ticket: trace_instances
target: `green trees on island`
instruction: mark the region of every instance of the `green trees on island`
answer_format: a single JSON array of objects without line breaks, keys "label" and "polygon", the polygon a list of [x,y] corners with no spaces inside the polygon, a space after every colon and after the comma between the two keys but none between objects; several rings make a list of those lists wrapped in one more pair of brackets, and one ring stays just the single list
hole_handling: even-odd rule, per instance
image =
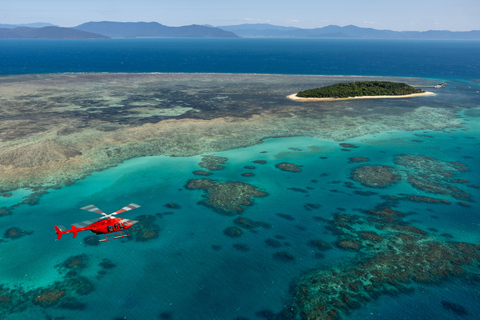
[{"label": "green trees on island", "polygon": [[386,81],[366,81],[362,82],[340,83],[324,87],[302,91],[296,94],[298,97],[307,98],[344,98],[362,96],[372,96],[395,95],[405,95],[425,92],[420,89],[417,89],[405,83],[397,83]]}]

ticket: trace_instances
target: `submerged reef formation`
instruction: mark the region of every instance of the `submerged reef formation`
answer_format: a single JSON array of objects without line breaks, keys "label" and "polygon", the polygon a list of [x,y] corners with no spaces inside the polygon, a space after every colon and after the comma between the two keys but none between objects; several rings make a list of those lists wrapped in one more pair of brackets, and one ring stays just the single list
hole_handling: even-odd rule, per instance
[{"label": "submerged reef formation", "polygon": [[[28,309],[37,307],[44,308],[56,308],[74,310],[82,310],[86,308],[86,303],[82,302],[82,297],[91,294],[95,289],[93,282],[82,274],[85,271],[92,267],[92,260],[85,254],[71,257],[62,262],[55,267],[59,274],[58,280],[51,284],[27,290],[17,285],[11,288],[7,284],[0,285],[0,317]],[[106,268],[102,267],[102,270]]]},{"label": "submerged reef formation", "polygon": [[224,157],[220,157],[211,155],[204,155],[203,157],[202,155],[202,160],[199,164],[199,166],[206,169],[210,171],[219,170],[223,169],[225,165],[226,161],[228,161],[228,159]]},{"label": "submerged reef formation", "polygon": [[153,215],[142,215],[135,217],[134,221],[135,220],[140,221],[132,226],[130,230],[131,235],[126,239],[133,239],[138,242],[142,242],[151,240],[155,239],[159,237],[160,229],[159,225],[156,222],[156,217]]},{"label": "submerged reef formation", "polygon": [[[369,101],[369,108],[353,108],[350,102],[334,102],[327,107],[311,108],[312,104],[299,104],[285,98],[285,93],[299,87],[308,87],[341,82],[347,78],[338,76],[316,76],[199,74],[51,74],[47,75],[24,75],[0,77],[0,174],[0,193],[22,188],[50,188],[71,184],[94,171],[103,170],[135,157],[161,155],[172,156],[191,156],[244,147],[260,143],[262,139],[276,137],[307,136],[339,141],[349,138],[389,130],[442,129],[456,127],[462,124],[452,110],[435,106],[425,106],[425,102],[410,101],[410,108],[375,100]],[[213,158],[213,168],[223,165],[219,159]],[[417,78],[416,83],[429,82]]]},{"label": "submerged reef formation", "polygon": [[[338,319],[381,295],[398,294],[415,290],[415,284],[426,283],[435,284],[454,277],[461,277],[473,281],[480,281],[480,245],[456,242],[440,241],[423,230],[406,224],[403,220],[404,213],[390,208],[388,202],[377,206],[374,210],[359,210],[353,214],[337,213],[330,222],[328,229],[337,236],[337,246],[342,249],[357,252],[357,258],[353,263],[326,269],[315,270],[306,274],[294,285],[294,303],[281,313],[293,316],[297,313],[303,319]],[[450,304],[445,304],[444,308],[462,310]]]},{"label": "submerged reef formation", "polygon": [[[425,156],[416,154],[404,154],[396,157],[394,162],[396,166],[364,165],[356,168],[352,170],[351,179],[359,182],[365,186],[377,188],[385,188],[402,180],[406,182],[416,189],[429,193],[440,195],[450,196],[457,199],[462,200],[460,205],[469,205],[464,201],[471,201],[470,195],[458,187],[457,184],[465,184],[467,180],[456,178],[457,174],[468,171],[465,165],[459,162],[448,162]],[[420,202],[428,202],[427,197],[417,196],[408,196],[409,200],[414,201],[424,199]],[[436,198],[432,200],[438,201]]]},{"label": "submerged reef formation", "polygon": [[452,184],[463,183],[462,179],[455,179],[455,175],[458,173],[468,171],[468,170],[464,164],[457,162],[449,162],[438,160],[434,158],[421,155],[400,155],[395,160],[395,165],[400,166],[408,182],[414,188],[430,193],[442,195],[448,195],[458,199],[469,200],[470,196],[456,186],[452,186]]},{"label": "submerged reef formation", "polygon": [[7,239],[12,239],[10,240],[18,239],[24,236],[33,234],[33,231],[29,231],[23,230],[17,227],[11,227],[5,231],[4,238]]},{"label": "submerged reef formation", "polygon": [[213,180],[205,178],[206,179],[193,179],[188,181],[186,188],[191,190],[198,189],[204,189],[206,193],[205,199],[199,202],[202,204],[212,208],[219,213],[227,215],[233,215],[241,213],[243,210],[242,206],[248,206],[252,204],[252,198],[257,197],[263,197],[267,195],[267,193],[258,190],[256,187],[246,183],[240,182],[214,182]]},{"label": "submerged reef formation", "polygon": [[378,165],[376,166],[372,166],[364,165],[366,166],[361,166],[353,170],[351,178],[356,181],[359,181],[362,185],[370,187],[383,188],[395,184],[399,180],[399,176],[393,172],[393,167],[389,166],[382,166]]},{"label": "submerged reef formation", "polygon": [[298,165],[291,163],[282,162],[275,165],[275,167],[283,171],[294,172],[300,172],[302,171],[299,165]]}]

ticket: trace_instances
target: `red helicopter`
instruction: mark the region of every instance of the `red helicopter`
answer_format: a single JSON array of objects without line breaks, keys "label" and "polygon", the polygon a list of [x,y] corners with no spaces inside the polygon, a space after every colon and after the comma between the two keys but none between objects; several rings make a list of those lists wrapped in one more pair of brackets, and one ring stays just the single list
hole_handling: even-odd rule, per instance
[{"label": "red helicopter", "polygon": [[58,234],[56,241],[61,239],[62,234],[67,233],[73,233],[73,238],[77,237],[77,232],[89,230],[96,234],[105,234],[105,239],[98,240],[101,242],[126,237],[131,235],[125,231],[138,222],[138,221],[113,217],[111,216],[141,207],[133,202],[119,210],[108,215],[93,205],[89,205],[81,208],[80,209],[97,213],[103,215],[103,217],[95,219],[79,222],[71,225],[71,229],[69,230],[62,226],[54,226],[57,236]]}]

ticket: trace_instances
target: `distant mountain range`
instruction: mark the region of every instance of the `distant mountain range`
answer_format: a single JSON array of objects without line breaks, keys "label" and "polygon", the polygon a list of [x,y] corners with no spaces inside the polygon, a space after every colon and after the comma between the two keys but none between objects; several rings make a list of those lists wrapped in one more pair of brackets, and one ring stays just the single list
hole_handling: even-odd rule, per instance
[{"label": "distant mountain range", "polygon": [[209,26],[194,25],[177,27],[169,27],[156,22],[111,22],[105,21],[103,22],[90,22],[82,24],[73,28],[75,29],[105,35],[111,37],[166,37],[198,37],[221,38],[238,38],[238,35],[232,32]]},{"label": "distant mountain range", "polygon": [[371,39],[428,39],[463,40],[480,40],[480,30],[464,32],[440,31],[401,31],[381,30],[369,28],[363,28],[351,25],[343,27],[332,25],[321,28],[309,29],[305,29],[293,27],[285,27],[266,24],[240,24],[242,25],[220,26],[217,28],[232,32],[242,37],[271,37],[294,38],[348,38]]},{"label": "distant mountain range", "polygon": [[207,25],[193,25],[177,27],[169,27],[156,22],[114,22],[104,21],[102,22],[88,22],[72,28],[64,28],[45,23],[36,23],[24,25],[14,25],[0,24],[0,38],[75,39],[133,38],[138,37],[184,37],[207,38],[270,37],[287,38],[343,38],[366,39],[434,39],[457,40],[480,40],[480,30],[464,32],[440,31],[401,31],[381,30],[369,28],[363,28],[351,25],[343,27],[332,25],[321,28],[307,29],[292,27],[277,26],[269,24],[246,24],[214,27]]},{"label": "distant mountain range", "polygon": [[40,28],[50,26],[56,26],[54,25],[49,23],[45,23],[39,22],[38,23],[20,24],[0,24],[0,28],[12,28],[23,27]]},{"label": "distant mountain range", "polygon": [[0,28],[0,38],[7,39],[105,39],[109,38],[108,36],[87,32],[70,28],[65,28],[53,26],[46,27],[36,28],[26,27],[4,28]]}]

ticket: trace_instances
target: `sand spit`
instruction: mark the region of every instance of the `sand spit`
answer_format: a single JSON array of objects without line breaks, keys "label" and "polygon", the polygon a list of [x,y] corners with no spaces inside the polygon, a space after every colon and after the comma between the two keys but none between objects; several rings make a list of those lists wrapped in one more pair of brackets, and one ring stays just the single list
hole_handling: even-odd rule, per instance
[{"label": "sand spit", "polygon": [[[311,108],[304,104],[296,104],[285,98],[285,92],[291,92],[303,87],[326,85],[344,80],[344,77],[261,75],[193,74],[56,74],[54,75],[0,76],[0,193],[21,188],[43,189],[70,184],[92,172],[108,168],[135,157],[162,155],[171,156],[190,156],[243,147],[261,143],[262,139],[274,137],[307,136],[338,141],[357,136],[392,130],[439,130],[459,126],[463,123],[450,109],[411,102],[408,108],[390,103],[386,105],[380,100],[365,102],[333,102],[326,107]],[[427,80],[416,79],[423,84],[429,84]]]},{"label": "sand spit", "polygon": [[292,100],[301,102],[324,101],[338,101],[345,100],[368,99],[383,99],[402,98],[406,98],[424,96],[435,95],[435,93],[433,92],[424,92],[422,93],[415,93],[407,95],[395,95],[373,96],[362,96],[343,98],[305,98],[299,97],[298,98],[297,93],[289,95],[286,97]]}]

